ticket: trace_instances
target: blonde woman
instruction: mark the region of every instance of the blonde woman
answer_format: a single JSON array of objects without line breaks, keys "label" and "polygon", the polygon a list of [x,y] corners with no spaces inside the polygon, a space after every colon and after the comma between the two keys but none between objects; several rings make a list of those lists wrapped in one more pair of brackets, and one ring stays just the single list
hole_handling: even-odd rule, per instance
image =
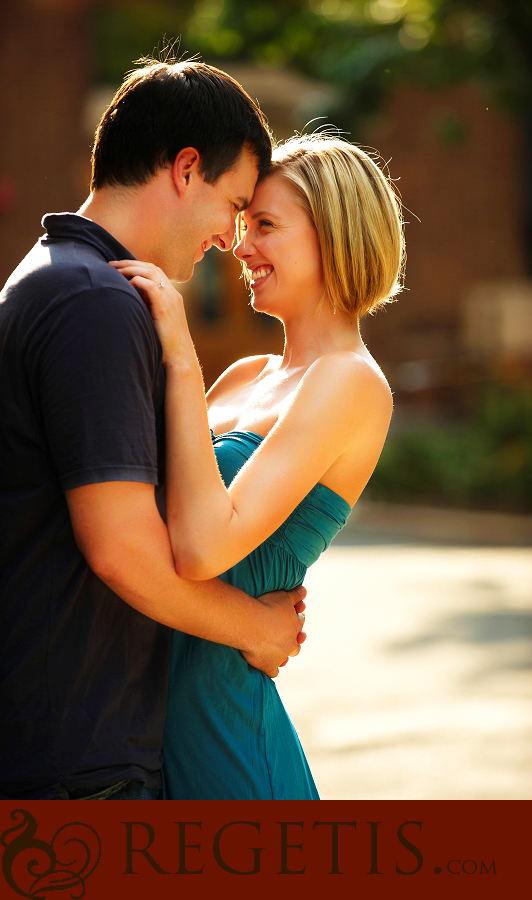
[{"label": "blonde woman", "polygon": [[[251,204],[240,218],[240,239],[234,250],[251,285],[253,308],[283,321],[286,339],[283,356],[246,357],[227,369],[204,398],[202,377],[186,322],[182,299],[159,268],[139,262],[123,261],[114,264],[144,293],[162,341],[166,374],[167,482],[167,522],[178,574],[199,581],[218,576],[257,597],[271,590],[293,588],[343,525],[369,479],[379,457],[389,425],[393,402],[385,377],[361,340],[358,320],[393,298],[399,292],[404,253],[400,207],[392,186],[370,156],[344,140],[320,135],[292,139],[275,151],[272,166],[258,184]],[[163,747],[165,796],[170,799],[320,799],[302,749],[271,678],[248,665],[234,649],[175,632]]]}]

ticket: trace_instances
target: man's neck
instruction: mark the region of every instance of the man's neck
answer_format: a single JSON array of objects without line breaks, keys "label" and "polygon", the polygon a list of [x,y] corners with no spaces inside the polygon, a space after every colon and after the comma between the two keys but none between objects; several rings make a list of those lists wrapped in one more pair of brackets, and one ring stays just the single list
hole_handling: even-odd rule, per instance
[{"label": "man's neck", "polygon": [[138,198],[132,192],[111,188],[104,188],[90,194],[86,201],[78,210],[78,214],[84,216],[102,227],[137,258],[142,259],[146,258],[147,242],[140,239],[139,228]]}]

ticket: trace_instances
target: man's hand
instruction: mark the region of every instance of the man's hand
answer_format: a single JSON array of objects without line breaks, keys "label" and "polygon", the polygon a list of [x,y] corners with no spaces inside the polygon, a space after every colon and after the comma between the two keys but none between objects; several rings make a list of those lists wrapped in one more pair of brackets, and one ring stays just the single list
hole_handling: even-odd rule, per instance
[{"label": "man's hand", "polygon": [[305,606],[306,588],[300,586],[289,592],[281,591],[269,593],[261,596],[257,599],[272,612],[273,631],[270,641],[262,640],[256,650],[246,652],[242,651],[242,655],[249,664],[259,669],[272,678],[278,675],[280,667],[285,666],[290,656],[296,656],[300,651],[301,645],[306,638],[306,634],[303,630],[305,618]]}]

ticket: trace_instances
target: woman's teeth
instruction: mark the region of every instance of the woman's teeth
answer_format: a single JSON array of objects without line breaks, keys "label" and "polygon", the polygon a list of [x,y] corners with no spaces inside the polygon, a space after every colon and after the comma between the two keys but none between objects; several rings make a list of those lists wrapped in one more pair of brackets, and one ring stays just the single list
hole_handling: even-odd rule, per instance
[{"label": "woman's teeth", "polygon": [[268,275],[273,271],[273,266],[268,268],[261,268],[256,270],[252,272],[252,281],[256,281]]}]

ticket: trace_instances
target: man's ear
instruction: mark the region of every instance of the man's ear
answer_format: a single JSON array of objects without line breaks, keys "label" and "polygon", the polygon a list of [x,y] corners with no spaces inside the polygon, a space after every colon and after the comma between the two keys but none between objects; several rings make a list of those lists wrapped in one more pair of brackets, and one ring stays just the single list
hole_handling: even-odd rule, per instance
[{"label": "man's ear", "polygon": [[200,176],[200,156],[198,150],[188,147],[183,149],[177,154],[172,167],[172,178],[177,191],[180,198],[183,198],[187,189],[195,176]]}]

